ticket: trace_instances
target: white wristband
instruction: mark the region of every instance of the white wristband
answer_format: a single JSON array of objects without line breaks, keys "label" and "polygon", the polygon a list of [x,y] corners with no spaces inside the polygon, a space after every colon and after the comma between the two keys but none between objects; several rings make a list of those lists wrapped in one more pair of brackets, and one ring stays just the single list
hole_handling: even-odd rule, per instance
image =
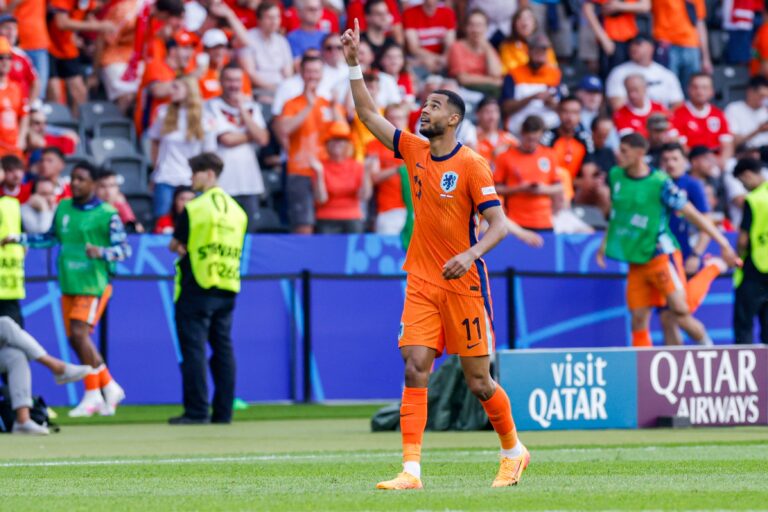
[{"label": "white wristband", "polygon": [[352,80],[358,80],[363,79],[363,73],[362,69],[360,65],[355,65],[357,66],[349,66],[349,79]]}]

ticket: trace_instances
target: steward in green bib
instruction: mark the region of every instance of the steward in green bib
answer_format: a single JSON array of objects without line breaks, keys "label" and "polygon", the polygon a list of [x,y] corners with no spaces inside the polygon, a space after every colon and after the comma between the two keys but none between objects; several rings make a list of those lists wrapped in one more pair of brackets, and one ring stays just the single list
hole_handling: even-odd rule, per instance
[{"label": "steward in green bib", "polygon": [[[240,289],[240,264],[248,220],[245,213],[235,200],[218,186],[217,181],[223,169],[223,161],[214,153],[204,153],[189,160],[193,189],[201,194],[187,204],[176,225],[169,248],[180,256],[177,262],[175,320],[182,359],[180,365],[182,377],[184,414],[169,420],[169,424],[231,423],[235,389],[235,362],[231,338],[231,332],[235,298]],[[210,369],[215,387],[210,416],[206,360],[206,341],[211,347]]]},{"label": "steward in green bib", "polygon": [[34,248],[49,248],[60,245],[57,261],[57,273],[62,296],[62,309],[64,325],[70,344],[82,363],[93,368],[93,373],[85,377],[85,393],[79,405],[68,412],[71,417],[114,414],[117,406],[125,397],[124,391],[112,378],[101,354],[91,339],[91,333],[103,312],[112,292],[110,282],[116,263],[125,259],[131,254],[124,227],[115,208],[97,198],[95,192],[99,170],[87,162],[78,162],[72,170],[70,186],[72,197],[62,200],[58,205],[51,228],[46,234],[34,234],[8,235],[3,238],[3,245],[13,242],[24,244]]},{"label": "steward in green bib", "polygon": [[[25,298],[25,276],[24,271],[25,249],[21,245],[11,244],[0,247],[0,316],[7,316],[14,320],[21,328],[25,327],[19,301]],[[5,196],[0,198],[0,240],[8,237],[19,236],[21,232],[21,218],[19,201],[12,197]],[[4,174],[0,167],[0,183]]]},{"label": "steward in green bib", "polygon": [[676,213],[682,215],[701,231],[711,236],[721,247],[722,260],[729,266],[739,265],[740,261],[726,239],[709,219],[700,213],[688,200],[685,192],[678,188],[667,174],[650,168],[645,161],[648,143],[640,133],[630,133],[621,138],[618,157],[618,165],[610,170],[608,179],[611,195],[611,210],[608,229],[597,255],[598,266],[605,268],[605,257],[629,264],[626,289],[627,305],[631,315],[632,345],[636,347],[652,347],[649,325],[653,308],[665,308],[672,316],[672,321],[699,344],[712,344],[703,324],[692,315],[693,304],[689,300],[686,278],[679,246],[669,227],[669,216]]},{"label": "steward in green bib", "polygon": [[742,183],[749,192],[746,198],[738,238],[737,249],[744,261],[743,269],[738,269],[734,275],[735,279],[733,326],[735,344],[753,344],[753,335],[754,317],[759,316],[761,329],[760,338],[761,343],[768,343],[768,267],[768,183],[762,173],[763,163],[753,159],[743,159],[738,161],[733,173]]}]

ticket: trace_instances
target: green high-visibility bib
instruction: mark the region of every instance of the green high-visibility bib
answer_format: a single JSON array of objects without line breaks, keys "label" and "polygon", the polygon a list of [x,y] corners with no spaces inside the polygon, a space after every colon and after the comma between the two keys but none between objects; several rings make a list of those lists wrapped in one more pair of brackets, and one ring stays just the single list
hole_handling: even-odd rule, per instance
[{"label": "green high-visibility bib", "polygon": [[[768,273],[768,182],[766,182],[747,194],[746,201],[750,207],[752,218],[749,235],[749,256],[756,269],[762,273]],[[743,278],[743,269],[737,268],[734,273],[734,284],[737,288],[741,283]]]},{"label": "green high-visibility bib", "polygon": [[235,200],[220,188],[214,187],[185,205],[189,219],[189,236],[187,248],[193,275],[198,285],[204,289],[215,288],[236,293],[240,291],[240,264],[247,224],[247,215]]},{"label": "green high-visibility bib", "polygon": [[[18,244],[9,244],[0,248],[0,300],[16,300],[25,298],[24,273],[24,266],[25,252],[24,247]],[[21,224],[20,205],[15,197],[0,197],[0,240],[10,235],[18,235],[21,231]]]}]

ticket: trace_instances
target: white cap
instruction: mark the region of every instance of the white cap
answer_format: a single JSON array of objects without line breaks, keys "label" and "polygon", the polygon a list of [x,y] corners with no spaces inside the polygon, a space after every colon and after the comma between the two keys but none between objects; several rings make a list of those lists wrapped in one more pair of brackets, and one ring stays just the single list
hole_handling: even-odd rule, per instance
[{"label": "white cap", "polygon": [[205,32],[202,38],[202,43],[204,48],[212,48],[218,46],[228,46],[228,39],[225,33],[221,30],[216,28],[212,28]]}]

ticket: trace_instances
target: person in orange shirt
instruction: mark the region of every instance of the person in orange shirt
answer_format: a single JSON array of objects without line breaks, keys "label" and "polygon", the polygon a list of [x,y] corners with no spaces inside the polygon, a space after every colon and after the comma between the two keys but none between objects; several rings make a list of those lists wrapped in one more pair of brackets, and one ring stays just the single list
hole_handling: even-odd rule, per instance
[{"label": "person in orange shirt", "polygon": [[[400,175],[401,160],[395,157],[393,151],[385,146],[382,142],[375,138],[366,145],[365,167],[375,187],[377,214],[375,227],[376,233],[383,235],[399,235],[404,228],[407,218],[407,211],[402,192],[402,181]],[[392,125],[401,130],[407,130],[408,122],[408,115],[405,106],[394,104],[387,107],[384,111],[384,116]]]},{"label": "person in orange shirt", "polygon": [[28,103],[18,84],[10,80],[11,63],[13,58],[11,45],[5,37],[0,36],[0,150],[4,154],[12,154],[21,156],[25,146],[29,124],[28,115]]},{"label": "person in orange shirt", "polygon": [[288,216],[294,233],[311,234],[315,223],[314,206],[314,196],[312,182],[314,175],[310,163],[313,159],[322,160],[326,157],[324,144],[330,122],[344,119],[344,113],[338,105],[318,95],[318,86],[322,78],[323,70],[322,58],[314,54],[307,54],[302,57],[300,65],[300,74],[304,84],[304,93],[290,100],[285,104],[281,116],[275,120],[274,128],[288,153],[287,168],[286,195],[289,209]]},{"label": "person in orange shirt", "polygon": [[[510,35],[501,44],[499,48],[500,59],[502,64],[502,72],[506,74],[510,73],[513,69],[519,66],[526,65],[529,61],[529,53],[528,42],[539,30],[538,24],[532,9],[527,6],[520,6],[512,18]],[[556,66],[558,65],[557,58],[554,50],[550,47],[547,52],[546,59],[547,63]]]},{"label": "person in orange shirt", "polygon": [[[501,466],[492,487],[504,487],[517,484],[530,460],[530,453],[518,439],[508,396],[490,374],[490,357],[495,348],[488,274],[482,256],[503,240],[508,232],[507,224],[488,164],[479,154],[457,142],[456,131],[465,114],[465,104],[459,94],[439,88],[427,97],[421,114],[419,130],[427,139],[399,130],[379,114],[375,102],[365,87],[358,56],[360,36],[358,23],[355,19],[355,29],[346,31],[342,37],[357,114],[379,141],[405,161],[410,179],[415,218],[413,232],[403,268],[408,274],[405,303],[401,319],[398,344],[405,364],[405,382],[400,413],[404,464],[403,471],[394,479],[378,483],[376,487],[383,490],[421,489],[421,446],[427,421],[428,381],[435,358],[445,352],[459,355],[468,387],[481,402],[499,437],[501,446]],[[478,213],[490,225],[482,239],[478,240]]]},{"label": "person in orange shirt", "polygon": [[714,70],[710,56],[708,34],[706,23],[706,0],[652,0],[652,26],[653,38],[657,41],[661,54],[666,56],[666,65],[680,80],[681,84],[688,84],[692,75],[701,72],[711,75]]},{"label": "person in orange shirt", "polygon": [[364,229],[364,216],[361,204],[371,199],[371,182],[370,175],[361,164],[352,157],[351,131],[346,121],[339,121],[331,124],[328,130],[326,145],[328,158],[321,162],[315,159],[309,163],[316,175],[313,181],[316,204],[316,214],[317,222],[315,232],[319,234],[343,234],[362,233]]},{"label": "person in orange shirt", "polygon": [[555,152],[557,165],[567,170],[570,174],[571,179],[575,178],[578,174],[585,157],[594,152],[594,145],[590,131],[580,123],[582,108],[581,100],[575,96],[569,96],[562,99],[558,106],[558,113],[560,124],[557,128],[547,131],[542,139],[543,144],[552,148]]},{"label": "person in orange shirt", "polygon": [[75,33],[88,32],[111,35],[116,33],[118,27],[110,20],[98,20],[91,17],[97,8],[96,0],[49,0],[48,17],[48,31],[51,40],[49,50],[51,57],[51,82],[48,93],[49,100],[63,103],[57,80],[64,80],[68,94],[72,101],[71,107],[74,114],[78,114],[79,106],[87,101],[88,92],[83,77],[83,72],[79,58],[80,52],[75,39]]},{"label": "person in orange shirt", "polygon": [[[207,30],[203,35],[202,40],[202,45],[208,58],[208,65],[206,70],[201,76],[199,80],[200,90],[204,101],[222,95],[221,73],[231,60],[231,51],[229,47],[229,41],[224,31],[217,28]],[[252,98],[252,88],[250,80],[243,80],[242,94]]]},{"label": "person in orange shirt", "polygon": [[94,58],[95,69],[93,73],[99,76],[107,94],[107,98],[116,104],[124,114],[134,102],[139,85],[139,77],[137,76],[131,80],[124,80],[123,78],[133,52],[136,27],[136,16],[139,0],[118,0],[109,3],[103,14],[103,19],[110,21],[116,25],[116,33],[107,35],[103,32],[96,41],[96,54]]},{"label": "person in orange shirt", "polygon": [[50,40],[46,20],[47,0],[25,0],[17,2],[13,14],[14,18],[24,21],[18,27],[19,46],[27,55],[32,62],[37,73],[39,82],[39,88],[38,93],[41,100],[45,98],[50,71],[50,57],[48,51]]},{"label": "person in orange shirt", "polygon": [[193,64],[197,41],[195,36],[185,31],[180,31],[173,38],[167,41],[167,53],[164,59],[153,58],[147,65],[142,76],[134,112],[134,122],[138,136],[153,123],[158,108],[169,101],[173,89],[172,82],[178,77],[182,76]]},{"label": "person in orange shirt", "polygon": [[483,156],[492,168],[495,166],[496,157],[511,147],[516,147],[519,143],[518,139],[508,132],[503,130],[499,129],[501,112],[498,102],[495,98],[489,97],[485,97],[479,103],[476,110],[477,116],[477,152]]},{"label": "person in orange shirt", "polygon": [[651,7],[651,0],[587,0],[582,5],[582,12],[588,23],[594,33],[601,50],[600,55],[600,73],[602,77],[606,78],[610,70],[629,59],[628,46],[631,39],[638,35],[637,15],[648,13]]},{"label": "person in orange shirt", "polygon": [[540,141],[544,133],[545,126],[543,120],[537,116],[530,116],[522,123],[520,147],[510,149],[497,158],[494,178],[498,194],[506,198],[506,206],[507,214],[512,221],[524,228],[535,230],[551,230],[553,226],[553,200],[564,192],[558,173],[555,154],[551,149],[541,145]]}]

